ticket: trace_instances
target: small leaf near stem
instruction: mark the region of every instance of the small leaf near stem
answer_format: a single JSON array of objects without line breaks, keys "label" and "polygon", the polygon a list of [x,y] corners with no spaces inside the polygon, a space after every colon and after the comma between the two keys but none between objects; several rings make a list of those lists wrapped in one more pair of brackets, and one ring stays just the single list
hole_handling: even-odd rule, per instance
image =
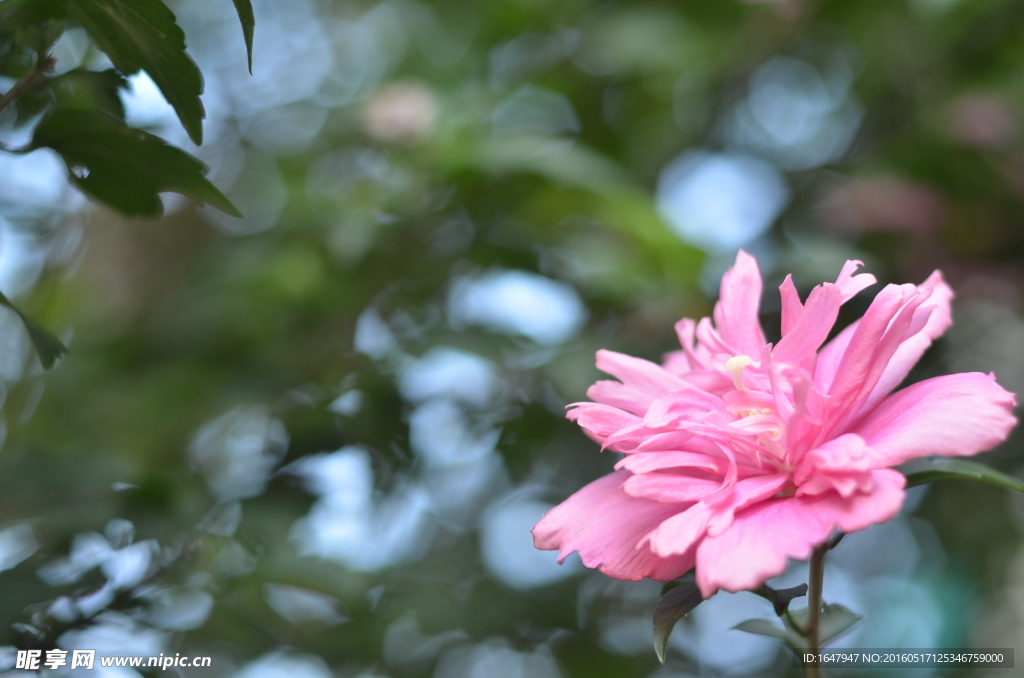
[{"label": "small leaf near stem", "polygon": [[762,586],[752,592],[766,599],[773,604],[776,613],[780,618],[786,613],[790,602],[794,599],[806,595],[808,588],[807,584],[802,584],[795,587],[783,589],[775,589],[763,583]]},{"label": "small leaf near stem", "polygon": [[50,369],[60,357],[68,353],[68,350],[59,339],[42,328],[29,318],[4,295],[0,292],[0,306],[4,306],[12,310],[22,321],[44,369]]},{"label": "small leaf near stem", "polygon": [[[829,546],[825,544],[814,548],[810,562],[807,619],[804,629],[806,636],[806,646],[809,652],[816,653],[820,647],[820,630],[823,580],[825,559]],[[820,667],[816,664],[808,664],[806,668],[807,678],[821,678]]]},{"label": "small leaf near stem", "polygon": [[683,576],[680,585],[668,591],[661,599],[653,615],[654,639],[654,645],[659,661],[664,665],[669,636],[676,623],[704,600],[696,583],[693,571]]},{"label": "small leaf near stem", "polygon": [[775,638],[781,641],[791,648],[795,650],[803,647],[805,643],[804,639],[794,630],[787,627],[780,627],[776,623],[766,619],[750,619],[741,622],[732,628],[747,633]]}]

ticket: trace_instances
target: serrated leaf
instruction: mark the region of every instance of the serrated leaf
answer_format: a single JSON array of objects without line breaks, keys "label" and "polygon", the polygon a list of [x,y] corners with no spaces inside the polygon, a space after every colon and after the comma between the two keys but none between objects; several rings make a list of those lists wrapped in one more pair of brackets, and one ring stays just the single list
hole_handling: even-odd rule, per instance
[{"label": "serrated leaf", "polygon": [[48,147],[60,154],[69,168],[72,180],[86,193],[128,215],[153,217],[161,215],[163,210],[158,194],[167,191],[177,192],[200,204],[207,203],[233,216],[242,216],[226,197],[203,176],[206,168],[199,160],[148,132],[128,127],[104,112],[60,109],[43,119],[34,132],[32,148]]},{"label": "serrated leaf", "polygon": [[764,583],[761,587],[753,592],[767,599],[772,603],[776,613],[780,618],[784,615],[790,602],[796,598],[806,595],[808,588],[807,584],[801,584],[795,587],[783,589],[775,589]]},{"label": "serrated leaf", "polygon": [[249,73],[252,74],[252,49],[255,21],[254,13],[250,0],[233,0],[238,15],[240,20],[247,52]]},{"label": "serrated leaf", "polygon": [[942,458],[921,458],[906,463],[898,469],[907,477],[907,488],[932,482],[948,480],[965,480],[983,483],[1002,488],[1024,493],[1024,481],[985,465],[960,459]]},{"label": "serrated leaf", "polygon": [[84,28],[121,73],[129,75],[144,69],[157,85],[167,101],[174,109],[193,142],[202,144],[202,123],[205,113],[200,97],[203,91],[203,79],[198,67],[185,50],[185,35],[176,23],[174,13],[159,0],[62,0],[69,17]]},{"label": "serrated leaf", "polygon": [[701,593],[695,581],[695,575],[691,572],[686,574],[680,584],[663,595],[653,615],[654,639],[654,645],[659,661],[664,665],[669,636],[676,623],[703,601]]},{"label": "serrated leaf", "polygon": [[61,356],[67,354],[68,350],[58,338],[42,328],[29,318],[4,295],[0,292],[0,305],[6,306],[19,316],[27,331],[37,354],[44,369],[50,369]]},{"label": "serrated leaf", "polygon": [[120,91],[128,89],[127,80],[113,68],[100,72],[74,69],[52,80],[49,85],[55,96],[57,107],[84,110],[98,109],[105,112],[121,121],[124,121],[125,113],[123,103],[120,97]]},{"label": "serrated leaf", "polygon": [[[825,604],[822,609],[819,625],[819,644],[823,647],[829,642],[843,634],[863,618],[842,605],[838,604]],[[794,621],[802,625],[806,624],[807,610],[803,609],[791,614]]]},{"label": "serrated leaf", "polygon": [[764,619],[750,619],[739,623],[732,629],[743,631],[747,633],[775,638],[782,641],[790,647],[795,648],[799,648],[804,647],[805,642],[804,638],[795,632],[787,628],[780,626],[772,621]]}]

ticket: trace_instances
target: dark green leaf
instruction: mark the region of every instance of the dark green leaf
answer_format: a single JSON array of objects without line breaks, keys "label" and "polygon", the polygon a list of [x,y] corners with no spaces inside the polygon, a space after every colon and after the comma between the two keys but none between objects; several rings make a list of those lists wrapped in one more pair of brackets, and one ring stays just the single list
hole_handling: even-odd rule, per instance
[{"label": "dark green leaf", "polygon": [[252,48],[255,20],[252,6],[250,0],[233,0],[237,12],[240,20],[247,51],[249,73],[252,74]]},{"label": "dark green leaf", "polygon": [[693,571],[684,575],[680,584],[663,595],[653,615],[654,645],[659,661],[664,665],[668,640],[671,632],[677,622],[702,602],[703,598],[694,578]]},{"label": "dark green leaf", "polygon": [[945,480],[965,480],[979,482],[1024,493],[1024,482],[1014,477],[991,468],[985,465],[960,459],[942,458],[921,458],[904,464],[900,469],[907,478],[907,487]]},{"label": "dark green leaf", "polygon": [[120,92],[128,87],[126,79],[113,69],[99,72],[76,69],[68,72],[52,80],[50,86],[56,97],[56,107],[83,110],[99,109],[123,122],[125,114]]},{"label": "dark green leaf", "polygon": [[29,0],[0,0],[0,19],[4,20],[4,25],[7,26],[11,14],[15,11],[29,4]]},{"label": "dark green leaf", "polygon": [[750,619],[742,622],[733,627],[733,629],[742,631],[753,634],[771,637],[782,641],[790,647],[795,648],[800,648],[804,646],[805,642],[804,638],[794,631],[779,625],[772,621],[764,619]]},{"label": "dark green leaf", "polygon": [[49,147],[61,155],[69,168],[72,179],[83,191],[129,215],[158,216],[162,213],[162,204],[158,196],[159,192],[172,191],[184,195],[201,204],[208,203],[233,216],[242,216],[225,196],[204,177],[205,167],[199,160],[147,132],[127,127],[105,112],[59,109],[43,120],[35,130],[32,148]]},{"label": "dark green leaf", "polygon": [[773,604],[776,613],[780,618],[784,615],[790,602],[794,599],[806,595],[808,588],[807,584],[801,584],[795,587],[783,589],[775,589],[764,583],[761,587],[753,592],[767,599]]},{"label": "dark green leaf", "polygon": [[[17,30],[21,31],[29,28],[42,29],[53,22],[59,22],[62,26],[66,17],[62,7],[54,0],[2,0],[0,4],[0,25],[5,30]],[[52,37],[50,44],[59,37],[60,32],[56,32]],[[19,42],[26,42],[25,35],[18,37]],[[58,26],[49,26],[50,30],[57,31]]]},{"label": "dark green leaf", "polygon": [[69,351],[59,339],[39,326],[24,314],[4,295],[0,292],[0,305],[5,306],[15,312],[24,324],[42,365],[46,369],[50,369],[55,363],[57,359]]},{"label": "dark green leaf", "polygon": [[176,23],[174,15],[160,0],[63,0],[70,18],[86,29],[100,48],[106,53],[118,70],[127,75],[143,70],[149,74],[174,109],[193,142],[199,145],[202,141],[202,123],[205,113],[200,97],[203,90],[203,79],[197,65],[185,51],[185,35]]}]

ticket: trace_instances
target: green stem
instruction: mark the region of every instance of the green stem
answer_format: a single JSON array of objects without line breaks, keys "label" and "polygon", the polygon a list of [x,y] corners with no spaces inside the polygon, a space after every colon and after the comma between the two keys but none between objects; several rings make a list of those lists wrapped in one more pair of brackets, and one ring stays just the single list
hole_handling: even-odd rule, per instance
[{"label": "green stem", "polygon": [[[826,544],[815,548],[810,561],[808,589],[808,613],[805,628],[807,648],[807,653],[817,653],[820,649],[819,635],[822,604],[822,593],[825,558],[830,546]],[[806,665],[807,678],[821,678],[821,670],[819,664]]]}]

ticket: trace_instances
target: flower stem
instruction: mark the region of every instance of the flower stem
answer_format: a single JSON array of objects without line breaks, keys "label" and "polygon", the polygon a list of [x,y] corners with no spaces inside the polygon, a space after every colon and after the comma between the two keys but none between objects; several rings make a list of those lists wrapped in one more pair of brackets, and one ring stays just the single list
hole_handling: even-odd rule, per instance
[{"label": "flower stem", "polygon": [[0,113],[23,95],[35,89],[48,72],[52,71],[55,62],[48,54],[37,59],[32,69],[19,80],[6,92],[0,95]]},{"label": "flower stem", "polygon": [[[825,558],[830,546],[825,544],[815,548],[810,561],[808,589],[808,614],[804,630],[806,634],[806,653],[817,653],[820,648],[819,634],[822,605],[822,593]],[[807,678],[821,678],[821,672],[819,664],[811,664],[806,666]]]}]

